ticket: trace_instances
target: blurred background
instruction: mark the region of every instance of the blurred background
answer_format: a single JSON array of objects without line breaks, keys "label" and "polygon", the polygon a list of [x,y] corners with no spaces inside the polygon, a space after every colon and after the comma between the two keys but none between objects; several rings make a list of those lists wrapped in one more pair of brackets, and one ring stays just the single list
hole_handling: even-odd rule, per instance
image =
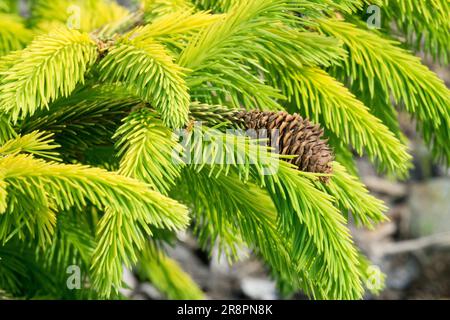
[{"label": "blurred background", "polygon": [[[433,163],[430,154],[416,130],[415,125],[407,115],[400,114],[400,121],[404,132],[409,139],[415,166],[408,180],[399,182],[378,175],[368,161],[363,158],[358,160],[358,165],[362,179],[373,194],[386,202],[389,207],[388,214],[390,221],[379,226],[374,230],[351,228],[355,241],[362,250],[386,275],[386,288],[377,296],[368,295],[365,299],[450,299],[450,170]],[[280,297],[264,266],[248,252],[241,252],[241,261],[230,267],[225,258],[215,255],[211,258],[199,249],[192,236],[186,234],[181,236],[180,243],[174,248],[170,249],[170,256],[178,260],[205,292],[210,299],[279,299]],[[125,292],[131,299],[159,299],[163,297],[148,283],[139,283],[133,275],[129,273],[125,277],[130,289]],[[435,71],[450,87],[450,68],[444,68],[428,63],[429,67]],[[290,299],[308,299],[301,294],[297,294]]]}]

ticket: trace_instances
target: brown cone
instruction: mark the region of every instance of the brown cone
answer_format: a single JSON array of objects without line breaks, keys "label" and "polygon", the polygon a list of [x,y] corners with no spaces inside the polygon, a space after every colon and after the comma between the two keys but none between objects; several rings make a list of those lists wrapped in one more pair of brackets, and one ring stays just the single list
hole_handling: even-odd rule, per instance
[{"label": "brown cone", "polygon": [[[326,140],[321,139],[324,133],[319,125],[315,125],[296,114],[292,115],[286,112],[242,111],[238,113],[238,118],[243,119],[247,129],[256,129],[254,130],[267,129],[269,137],[273,129],[278,129],[279,133],[278,140],[276,145],[279,149],[281,155],[295,155],[298,157],[288,160],[301,170],[309,172],[330,174],[332,171],[333,154]],[[322,180],[326,182],[328,180],[325,176]]]}]

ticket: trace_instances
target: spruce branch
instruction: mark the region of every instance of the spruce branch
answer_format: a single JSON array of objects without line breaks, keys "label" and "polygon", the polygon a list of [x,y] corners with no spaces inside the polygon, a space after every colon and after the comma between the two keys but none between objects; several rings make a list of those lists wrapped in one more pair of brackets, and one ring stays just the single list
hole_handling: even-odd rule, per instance
[{"label": "spruce branch", "polygon": [[425,141],[431,145],[437,158],[443,159],[445,163],[449,163],[450,153],[448,142],[450,122],[450,91],[440,79],[425,66],[421,64],[420,59],[411,55],[406,51],[396,46],[396,42],[384,38],[377,34],[343,21],[322,19],[319,24],[324,32],[344,41],[351,58],[346,59],[342,68],[336,68],[336,73],[340,79],[353,79],[351,84],[355,91],[367,96],[369,100],[382,94],[385,99],[385,104],[390,104],[390,98],[392,94],[396,104],[402,105],[411,115],[419,119],[418,127],[422,130]]},{"label": "spruce branch", "polygon": [[[250,109],[264,108],[270,110],[281,110],[281,106],[276,100],[284,98],[276,89],[269,86],[254,72],[253,68],[264,70],[251,55],[253,53],[264,47],[256,43],[258,38],[254,36],[254,29],[258,30],[265,25],[278,24],[280,19],[292,17],[284,12],[292,7],[283,1],[250,1],[238,3],[223,18],[207,27],[194,37],[181,53],[177,63],[191,71],[188,75],[187,82],[192,91],[192,97],[205,97],[216,100],[202,101],[212,104],[223,104],[227,103],[237,107],[243,105]],[[268,53],[263,48],[262,53]]]},{"label": "spruce branch", "polygon": [[47,35],[38,37],[25,49],[14,57],[21,59],[4,72],[0,84],[0,111],[11,114],[12,121],[16,122],[20,118],[33,114],[39,109],[46,108],[50,102],[60,97],[66,97],[72,93],[78,83],[83,83],[85,74],[95,61],[97,57],[96,45],[87,35],[74,30],[59,29]]},{"label": "spruce branch", "polygon": [[349,14],[357,12],[365,9],[365,6],[372,5],[381,5],[382,0],[340,0],[336,1],[330,0],[313,0],[309,2],[311,2],[320,4],[324,6],[329,13],[336,10]]},{"label": "spruce branch", "polygon": [[[394,34],[386,24],[381,31],[368,30],[357,17],[370,4],[384,5],[385,22],[395,21],[405,37],[403,42],[417,50],[425,36],[425,51],[446,62],[448,33],[440,27],[448,24],[444,1],[434,0],[437,12],[433,13],[429,2],[382,0],[144,0],[134,13],[112,1],[32,0],[30,18],[19,18],[15,1],[0,0],[0,210],[0,294],[31,298],[49,297],[71,299],[121,298],[123,267],[134,268],[169,298],[204,298],[203,293],[163,248],[190,222],[202,248],[210,252],[216,246],[234,263],[239,247],[247,247],[265,262],[283,292],[301,290],[314,299],[361,299],[370,264],[355,247],[347,226],[350,212],[358,225],[370,228],[386,219],[384,203],[374,198],[357,178],[353,149],[361,156],[365,152],[380,169],[401,177],[407,174],[410,161],[397,118],[397,106],[403,107],[414,116],[437,157],[448,159],[449,94],[442,82],[398,43],[388,39]],[[80,265],[84,287],[73,292],[65,286],[67,265]],[[79,32],[66,27],[71,9],[81,11]],[[267,132],[262,136],[244,134],[245,130]],[[273,143],[280,148],[278,152],[267,145]],[[413,45],[412,33],[419,35]],[[329,17],[345,17],[346,22]],[[278,130],[279,138],[269,135]],[[207,126],[196,126],[202,120]]]},{"label": "spruce branch", "polygon": [[127,116],[132,109],[141,103],[139,99],[123,91],[120,87],[116,87],[101,85],[93,85],[89,84],[83,87],[78,88],[67,98],[61,98],[50,104],[48,110],[42,110],[23,120],[18,127],[18,131],[25,134],[39,129],[44,131],[53,133],[55,141],[61,146],[60,152],[64,159],[76,159],[87,150],[99,146],[112,146],[113,142],[112,136],[120,125],[123,118]]},{"label": "spruce branch", "polygon": [[[383,13],[389,22],[394,22],[397,28],[400,29],[405,37],[404,41],[413,49],[416,51],[423,49],[437,60],[445,64],[450,63],[450,3],[446,0],[427,0],[421,1],[407,0],[403,1],[395,0],[381,0]],[[385,22],[387,30],[392,29]]]},{"label": "spruce branch", "polygon": [[[257,147],[257,140],[243,139],[237,139],[237,144],[230,145],[230,139],[224,134],[216,133],[213,138],[206,138],[207,146],[201,148],[193,142],[186,152],[195,154],[195,150],[208,150],[208,154],[202,156],[209,160],[207,164],[194,164],[190,166],[197,172],[205,170],[212,177],[217,177],[222,174],[226,175],[234,171],[242,181],[254,181],[267,189],[279,213],[280,226],[283,233],[290,236],[293,242],[293,255],[312,282],[317,283],[322,283],[325,289],[322,293],[316,292],[316,296],[340,298],[360,298],[363,290],[361,285],[356,254],[349,232],[345,226],[345,219],[333,205],[333,197],[316,189],[310,180],[311,176],[300,171],[296,167],[276,158],[271,154],[263,156],[265,160],[261,160],[261,149]],[[275,163],[279,163],[276,172],[267,176],[264,163]],[[233,159],[241,159],[231,163],[225,160],[224,155],[234,154]]]},{"label": "spruce branch", "polygon": [[[67,266],[72,265],[81,265],[87,272],[88,270],[96,244],[95,239],[95,232],[93,226],[96,223],[90,215],[80,215],[76,210],[72,209],[63,212],[59,212],[54,235],[50,246],[45,247],[44,252],[40,258],[43,262],[44,267],[56,269],[59,274],[66,273]],[[86,207],[87,212],[95,210],[95,208]]]},{"label": "spruce branch", "polygon": [[5,210],[1,213],[0,220],[0,242],[3,246],[15,237],[23,241],[27,239],[35,240],[40,248],[44,248],[52,242],[53,235],[55,230],[57,209],[52,200],[46,194],[44,190],[37,189],[33,190],[25,189],[22,184],[23,191],[19,188],[8,188],[10,184],[9,180],[4,179],[5,187],[5,196],[2,195],[4,203],[0,205]]},{"label": "spruce branch", "polygon": [[139,26],[129,31],[126,37],[134,39],[138,38],[143,41],[150,39],[150,38],[158,40],[170,40],[172,41],[189,39],[189,36],[193,36],[197,31],[221,19],[221,15],[213,15],[207,12],[194,12],[191,10],[175,10],[177,11],[169,12],[152,20],[147,25]]},{"label": "spruce branch", "polygon": [[16,133],[14,129],[7,116],[0,114],[0,145],[7,143],[11,138],[12,140],[15,136],[16,138]]},{"label": "spruce branch", "polygon": [[[221,254],[225,253],[230,261],[235,261],[237,249],[245,244],[259,255],[268,263],[275,274],[284,275],[292,283],[299,283],[298,277],[302,278],[303,273],[297,269],[296,262],[290,259],[291,249],[289,239],[284,237],[278,232],[277,223],[277,214],[272,202],[267,193],[254,184],[241,182],[238,176],[231,174],[221,174],[217,176],[210,176],[207,171],[196,171],[186,167],[182,172],[180,189],[183,193],[183,197],[195,214],[195,231],[203,248],[210,251],[217,244]],[[203,192],[200,193],[191,193],[192,186]],[[277,253],[274,252],[273,248],[277,248]]]},{"label": "spruce branch", "polygon": [[[22,224],[11,223],[10,218],[16,218],[29,223],[35,221],[37,227],[26,230],[36,229],[43,241],[50,241],[55,222],[54,215],[45,214],[47,207],[68,210],[72,207],[80,209],[86,204],[87,199],[94,205],[102,209],[109,208],[99,222],[97,234],[98,240],[91,265],[93,285],[103,296],[110,296],[113,284],[116,289],[120,284],[122,263],[129,265],[137,261],[136,250],[142,249],[146,234],[151,234],[149,225],[176,230],[184,228],[188,221],[187,213],[182,205],[156,192],[150,190],[147,185],[103,170],[74,165],[68,165],[44,162],[25,155],[4,156],[0,161],[0,166],[2,174],[1,209],[14,211],[3,213],[3,227],[1,237],[6,242],[16,231],[10,230],[9,227]],[[35,219],[24,219],[24,215],[34,212],[30,207],[20,210],[21,206],[32,203],[22,200],[27,197],[31,199],[43,199],[42,210],[36,212]],[[25,194],[14,190],[27,190]],[[40,212],[45,216],[37,215]]]},{"label": "spruce branch", "polygon": [[340,83],[324,71],[317,68],[302,68],[292,80],[292,85],[297,87],[291,100],[295,103],[292,109],[297,110],[304,116],[318,123],[323,124],[325,128],[332,132],[340,139],[348,145],[352,147],[361,155],[366,151],[371,161],[377,164],[379,168],[400,177],[405,177],[411,165],[411,157],[407,152],[407,147],[399,141],[391,131],[377,118],[370,113],[368,108]]},{"label": "spruce branch", "polygon": [[323,291],[323,297],[328,297],[336,299],[360,299],[363,292],[356,253],[350,233],[345,225],[344,217],[333,205],[333,197],[321,192],[315,188],[310,180],[287,166],[281,165],[276,177],[268,177],[266,182],[267,188],[280,215],[282,230],[292,233],[294,256],[307,272],[311,280],[322,285]]},{"label": "spruce branch", "polygon": [[35,131],[31,133],[13,138],[9,140],[0,146],[0,156],[12,155],[20,153],[26,153],[45,158],[55,160],[59,160],[58,153],[53,150],[60,146],[54,144],[53,135],[48,133]]},{"label": "spruce branch", "polygon": [[174,63],[173,59],[162,45],[151,38],[143,40],[139,38],[133,39],[123,38],[115,44],[101,61],[99,67],[101,74],[100,80],[111,82],[122,82],[131,87],[141,99],[154,105],[160,113],[163,120],[169,127],[178,128],[182,127],[187,123],[190,96],[183,75],[183,69]]},{"label": "spruce branch", "polygon": [[181,147],[175,139],[172,131],[168,128],[157,118],[156,114],[145,108],[142,108],[135,111],[123,120],[123,124],[116,132],[113,138],[117,138],[116,148],[118,149],[117,156],[121,158],[119,173],[123,175],[135,178],[148,183],[153,189],[165,194],[171,189],[180,173],[180,167],[176,158],[173,158],[173,154]]},{"label": "spruce branch", "polygon": [[194,4],[188,0],[141,0],[141,9],[145,14],[146,20],[151,22],[157,17],[161,17],[165,16],[174,12],[186,12],[195,10]]},{"label": "spruce branch", "polygon": [[[3,181],[15,188],[29,184],[27,190],[32,191],[40,188],[53,195],[53,199],[58,207],[64,209],[69,209],[73,206],[79,207],[85,204],[85,199],[89,199],[92,204],[103,208],[107,206],[131,215],[136,215],[137,218],[160,227],[166,227],[170,229],[176,229],[184,226],[187,222],[186,217],[183,213],[183,208],[156,192],[150,191],[146,185],[125,177],[99,169],[76,165],[67,165],[35,159],[28,155],[13,155],[5,156],[0,159]],[[171,207],[179,214],[172,213],[168,214],[166,210]],[[164,218],[158,214],[158,210],[169,215]],[[136,199],[140,199],[140,201],[133,203]],[[79,188],[74,189],[75,185]]]},{"label": "spruce branch", "polygon": [[382,201],[377,199],[371,195],[364,185],[354,176],[348,173],[346,169],[342,165],[337,162],[333,162],[333,176],[327,184],[316,183],[316,186],[333,196],[338,203],[338,206],[345,212],[350,211],[354,218],[356,224],[373,230],[375,224],[383,222],[387,220],[387,218],[384,214],[387,210],[387,208]]},{"label": "spruce branch", "polygon": [[14,65],[17,60],[20,56],[21,52],[20,50],[16,51],[13,51],[4,56],[0,56],[0,80],[6,75],[6,71]]}]

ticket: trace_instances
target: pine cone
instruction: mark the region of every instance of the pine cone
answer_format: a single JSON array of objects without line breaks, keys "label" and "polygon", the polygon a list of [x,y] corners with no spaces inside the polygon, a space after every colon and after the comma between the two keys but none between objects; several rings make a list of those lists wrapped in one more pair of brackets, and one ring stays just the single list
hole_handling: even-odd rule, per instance
[{"label": "pine cone", "polygon": [[[238,118],[243,119],[247,129],[266,129],[270,140],[271,133],[274,128],[279,130],[278,142],[275,144],[282,155],[294,155],[299,156],[288,161],[299,167],[300,170],[309,172],[330,174],[332,171],[333,154],[326,140],[321,139],[324,133],[320,126],[313,124],[306,119],[304,119],[297,114],[292,115],[286,112],[241,111],[237,113]],[[327,177],[323,177],[322,181],[328,181]]]},{"label": "pine cone", "polygon": [[[266,129],[270,141],[272,129],[279,129],[279,134],[277,144],[275,144],[282,155],[294,155],[298,156],[288,161],[299,167],[300,170],[309,172],[331,174],[332,168],[333,154],[326,140],[321,139],[323,135],[323,131],[319,125],[314,125],[309,121],[296,114],[291,115],[286,112],[274,112],[250,111],[231,109],[220,106],[203,105],[199,103],[195,103],[191,105],[191,115],[196,119],[200,119],[207,122],[211,125],[216,125],[225,121],[229,121],[233,126],[243,129]],[[327,176],[320,179],[325,182],[329,180]]]}]

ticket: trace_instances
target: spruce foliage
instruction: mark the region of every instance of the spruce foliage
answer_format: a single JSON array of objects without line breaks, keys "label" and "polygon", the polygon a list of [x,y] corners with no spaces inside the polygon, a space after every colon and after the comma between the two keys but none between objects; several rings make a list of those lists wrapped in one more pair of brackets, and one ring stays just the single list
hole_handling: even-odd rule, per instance
[{"label": "spruce foliage", "polygon": [[[136,0],[132,9],[107,0],[25,0],[28,14],[22,17],[18,1],[0,0],[0,293],[19,298],[55,298],[60,299],[121,298],[123,267],[133,270],[171,299],[203,299],[204,294],[165,249],[176,242],[178,232],[192,230],[204,251],[218,249],[232,264],[238,257],[238,249],[245,246],[264,261],[284,295],[300,290],[315,299],[361,299],[367,289],[378,292],[382,287],[367,286],[369,262],[356,248],[347,226],[350,218],[359,226],[370,228],[386,220],[386,206],[370,194],[357,176],[353,154],[366,155],[380,172],[405,179],[411,166],[411,157],[397,119],[398,111],[410,113],[438,162],[450,165],[450,94],[444,83],[413,54],[422,50],[443,65],[450,61],[450,9],[448,0],[382,0],[372,1],[354,0]],[[324,139],[316,149],[322,129],[299,128],[284,150],[278,154],[262,146],[263,140],[239,134],[245,124],[240,115],[257,110],[275,114],[280,111],[298,114],[323,128]],[[370,29],[365,21],[370,3],[379,6],[382,21],[380,29]],[[67,285],[67,267],[80,267],[82,288],[72,291]],[[293,118],[284,113],[278,128],[290,128]],[[326,152],[326,163],[307,163],[319,159],[318,152]],[[323,170],[303,171],[314,167],[327,167]]]}]

